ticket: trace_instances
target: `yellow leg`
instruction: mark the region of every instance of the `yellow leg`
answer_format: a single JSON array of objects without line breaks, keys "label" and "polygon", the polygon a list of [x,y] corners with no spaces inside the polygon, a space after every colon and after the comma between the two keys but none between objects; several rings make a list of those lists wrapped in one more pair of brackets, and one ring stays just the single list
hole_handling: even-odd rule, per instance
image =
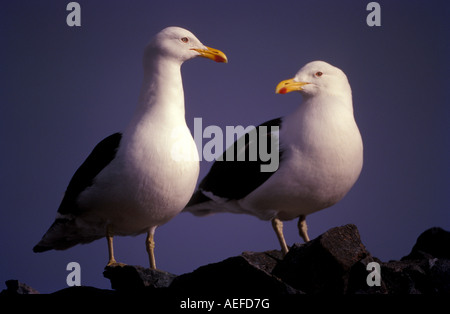
[{"label": "yellow leg", "polygon": [[272,225],[275,232],[279,241],[283,255],[286,255],[288,252],[288,247],[285,240],[283,233],[283,225],[282,221],[277,218],[273,218],[272,221]]},{"label": "yellow leg", "polygon": [[110,226],[107,226],[107,233],[106,235],[108,247],[109,259],[107,266],[110,266],[117,263],[114,257],[113,242],[113,234]]},{"label": "yellow leg", "polygon": [[306,217],[305,215],[301,215],[300,217],[299,215],[298,227],[300,236],[302,237],[305,242],[309,242],[310,240],[307,231]]},{"label": "yellow leg", "polygon": [[156,227],[156,226],[151,228],[150,229],[147,234],[146,243],[146,248],[148,253],[150,266],[151,269],[156,269],[156,264],[154,252],[155,244],[154,239],[154,235]]}]

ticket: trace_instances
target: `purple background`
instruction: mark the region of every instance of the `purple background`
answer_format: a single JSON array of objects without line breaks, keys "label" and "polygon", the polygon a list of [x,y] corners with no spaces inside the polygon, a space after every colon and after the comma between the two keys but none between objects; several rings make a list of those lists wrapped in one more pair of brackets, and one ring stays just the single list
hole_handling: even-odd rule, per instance
[{"label": "purple background", "polygon": [[[101,139],[125,128],[135,108],[141,84],[143,48],[152,36],[166,26],[177,25],[191,30],[204,44],[225,51],[230,64],[219,64],[200,58],[187,62],[182,69],[185,90],[187,123],[193,128],[193,117],[203,117],[203,126],[253,125],[290,113],[301,101],[300,94],[276,95],[273,90],[279,81],[292,77],[304,63],[315,60],[324,60],[342,69],[348,76],[353,92],[355,116],[364,140],[365,152],[364,169],[355,186],[339,204],[308,217],[310,237],[314,238],[332,227],[353,223],[358,227],[364,244],[372,254],[385,261],[400,258],[408,253],[421,232],[434,225],[450,230],[449,197],[450,152],[449,111],[449,5],[444,1],[380,1],[382,27],[367,27],[367,1],[117,1],[80,1],[82,27],[67,27],[67,1],[2,1],[0,8],[0,141],[1,145],[0,164],[0,290],[7,279],[17,279],[42,292],[51,292],[66,287],[66,265],[73,261],[81,264],[81,284],[110,289],[109,281],[101,275],[107,260],[106,239],[67,250],[34,254],[32,248],[51,224],[66,187],[74,172]],[[200,218],[187,214],[181,214],[156,231],[156,255],[158,268],[177,274],[189,272],[204,264],[217,262],[245,251],[260,251],[280,248],[269,223],[244,215],[221,214]],[[145,236],[115,237],[116,260],[129,264],[149,266],[144,244]],[[300,242],[295,221],[285,223],[285,235],[289,244]],[[212,163],[202,161],[199,181],[206,173]]]}]

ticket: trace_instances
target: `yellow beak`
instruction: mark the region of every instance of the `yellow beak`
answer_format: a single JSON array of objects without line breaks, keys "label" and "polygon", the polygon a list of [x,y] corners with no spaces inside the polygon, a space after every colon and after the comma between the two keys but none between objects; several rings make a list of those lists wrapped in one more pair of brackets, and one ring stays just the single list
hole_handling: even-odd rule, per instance
[{"label": "yellow beak", "polygon": [[213,60],[217,62],[226,63],[228,62],[226,55],[221,51],[213,48],[207,47],[205,48],[207,49],[202,49],[192,48],[192,50],[194,50],[200,53],[200,56],[203,57]]},{"label": "yellow beak", "polygon": [[282,81],[277,85],[275,93],[280,94],[285,94],[294,91],[298,91],[303,90],[303,86],[308,84],[310,83],[304,82],[300,82],[294,81],[294,78]]}]

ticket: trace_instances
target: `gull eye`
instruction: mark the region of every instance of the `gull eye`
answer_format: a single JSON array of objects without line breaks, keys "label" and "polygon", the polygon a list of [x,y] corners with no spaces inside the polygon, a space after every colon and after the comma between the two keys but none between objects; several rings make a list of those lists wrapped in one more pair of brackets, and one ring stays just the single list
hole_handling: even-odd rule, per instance
[{"label": "gull eye", "polygon": [[316,78],[317,77],[321,77],[323,74],[323,72],[319,72],[321,71],[315,73]]},{"label": "gull eye", "polygon": [[184,43],[188,43],[189,41],[190,40],[186,37],[182,37],[184,38],[181,38],[181,41]]}]

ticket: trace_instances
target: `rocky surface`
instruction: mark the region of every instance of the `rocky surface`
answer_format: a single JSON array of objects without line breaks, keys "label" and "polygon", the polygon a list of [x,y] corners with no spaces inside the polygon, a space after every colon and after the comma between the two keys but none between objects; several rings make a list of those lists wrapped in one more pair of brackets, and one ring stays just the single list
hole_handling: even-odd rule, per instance
[{"label": "rocky surface", "polygon": [[[138,266],[114,265],[105,268],[104,276],[111,281],[112,290],[97,289],[92,287],[70,287],[54,293],[61,295],[100,295],[139,291],[143,293],[160,294],[168,293],[178,295],[227,295],[251,297],[260,297],[278,295],[317,294],[450,294],[450,233],[440,228],[431,228],[420,235],[411,252],[399,261],[383,262],[372,256],[361,241],[359,233],[355,225],[351,224],[334,228],[305,244],[294,244],[287,255],[283,258],[280,251],[254,252],[245,252],[238,256],[232,257],[220,262],[202,266],[192,272],[177,276],[160,270],[152,270]],[[7,295],[39,292],[15,280],[11,280],[6,282],[7,288],[0,293]],[[379,285],[368,285],[368,277],[374,279],[373,275],[379,275]],[[379,272],[374,273],[375,268],[368,264],[374,262],[379,264]]]},{"label": "rocky surface", "polygon": [[261,253],[244,252],[239,256],[229,258],[221,262],[203,266],[190,273],[181,275],[174,279],[169,288],[174,290],[180,294],[213,295],[244,295],[249,297],[254,296],[261,296],[277,294],[295,294],[302,293],[272,274],[273,270],[282,258],[280,251],[269,251]]},{"label": "rocky surface", "polygon": [[4,290],[0,292],[1,297],[2,296],[15,295],[22,294],[38,294],[40,293],[36,290],[23,283],[21,283],[17,280],[9,280],[5,282],[7,288]]},{"label": "rocky surface", "polygon": [[111,281],[111,288],[120,291],[127,291],[148,288],[163,288],[168,287],[177,276],[161,270],[155,270],[138,266],[134,266],[119,264],[105,267],[103,275]]},{"label": "rocky surface", "polygon": [[[306,293],[336,293],[343,294],[352,291],[356,291],[354,285],[361,281],[366,286],[366,278],[368,274],[366,267],[367,263],[375,261],[361,242],[357,228],[353,225],[347,225],[345,226],[331,229],[314,240],[302,245],[294,244],[286,256],[274,269],[273,274],[292,286],[297,289]],[[355,271],[355,268],[363,268],[363,272]]]}]

